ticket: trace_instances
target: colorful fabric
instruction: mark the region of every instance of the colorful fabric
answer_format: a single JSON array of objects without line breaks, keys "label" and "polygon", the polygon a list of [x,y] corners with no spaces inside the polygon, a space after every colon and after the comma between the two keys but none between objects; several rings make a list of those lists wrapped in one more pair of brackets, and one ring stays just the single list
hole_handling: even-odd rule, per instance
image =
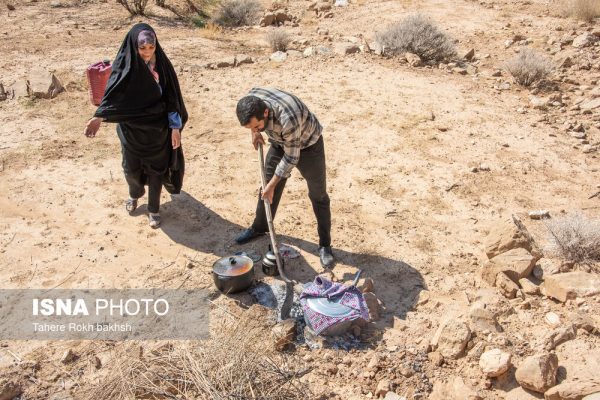
[{"label": "colorful fabric", "polygon": [[[300,296],[300,302],[302,306],[305,317],[317,335],[325,331],[330,327],[349,320],[354,320],[361,318],[368,321],[369,317],[368,307],[362,293],[354,286],[350,286],[339,283],[334,283],[326,279],[317,276],[312,283],[305,287]],[[322,314],[310,308],[307,304],[308,298],[326,298],[333,302],[349,307],[352,310],[347,314],[340,317],[333,317]]]},{"label": "colorful fabric", "polygon": [[149,30],[142,30],[138,35],[137,39],[137,43],[138,47],[141,47],[147,44],[150,45],[155,46],[156,44],[156,38],[155,33]]}]

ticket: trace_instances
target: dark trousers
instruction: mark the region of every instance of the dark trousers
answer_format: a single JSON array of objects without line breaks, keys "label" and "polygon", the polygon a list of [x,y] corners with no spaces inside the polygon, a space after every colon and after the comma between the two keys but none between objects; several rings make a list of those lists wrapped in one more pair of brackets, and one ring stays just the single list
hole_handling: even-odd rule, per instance
[{"label": "dark trousers", "polygon": [[148,184],[148,211],[151,213],[158,213],[160,206],[160,198],[162,187],[162,175],[144,171],[144,167],[141,159],[128,151],[123,146],[122,151],[122,165],[125,177],[129,187],[129,196],[134,199],[142,197],[145,193],[144,184]]},{"label": "dark trousers", "polygon": [[[326,190],[326,170],[324,144],[322,136],[315,144],[301,151],[299,160],[296,167],[307,183],[309,195],[318,226],[319,246],[331,246],[331,223],[330,200]],[[267,182],[271,180],[277,166],[284,154],[283,148],[272,144],[267,153],[265,163],[265,170]],[[252,225],[253,229],[258,232],[268,232],[268,226],[263,201],[259,196],[255,219]],[[274,191],[273,201],[271,205],[272,214],[274,219],[287,179],[281,179]]]}]

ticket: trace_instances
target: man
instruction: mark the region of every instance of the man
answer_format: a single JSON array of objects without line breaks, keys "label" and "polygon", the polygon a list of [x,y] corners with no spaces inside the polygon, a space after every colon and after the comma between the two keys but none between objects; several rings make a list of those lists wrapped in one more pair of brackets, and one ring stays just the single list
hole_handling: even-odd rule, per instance
[{"label": "man", "polygon": [[310,200],[317,220],[319,240],[319,254],[322,267],[329,268],[334,264],[334,257],[331,248],[331,223],[330,200],[326,190],[326,173],[325,156],[321,125],[315,116],[302,101],[292,94],[274,88],[254,88],[238,102],[236,112],[241,125],[251,130],[253,147],[257,150],[259,143],[265,144],[261,132],[265,131],[271,144],[266,156],[265,165],[267,184],[261,196],[259,196],[254,223],[234,239],[240,245],[268,232],[268,228],[263,201],[260,199],[267,199],[271,205],[272,213],[274,218],[287,179],[295,166],[307,182]]}]

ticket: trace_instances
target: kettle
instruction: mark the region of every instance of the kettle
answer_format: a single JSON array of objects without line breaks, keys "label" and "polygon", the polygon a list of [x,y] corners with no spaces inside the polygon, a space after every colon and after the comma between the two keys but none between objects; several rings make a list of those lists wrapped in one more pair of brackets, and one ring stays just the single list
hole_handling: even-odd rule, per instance
[{"label": "kettle", "polygon": [[[276,257],[272,250],[270,245],[268,250],[262,260],[262,270],[265,275],[270,276],[278,276],[279,274]],[[281,258],[282,268],[284,268],[284,262]]]}]

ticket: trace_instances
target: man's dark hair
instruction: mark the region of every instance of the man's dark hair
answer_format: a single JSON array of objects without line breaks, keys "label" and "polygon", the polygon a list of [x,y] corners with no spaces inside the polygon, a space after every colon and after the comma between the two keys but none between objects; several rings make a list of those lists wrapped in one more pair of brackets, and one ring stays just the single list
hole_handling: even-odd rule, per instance
[{"label": "man's dark hair", "polygon": [[242,126],[247,125],[250,121],[252,117],[255,117],[258,121],[262,121],[264,118],[264,112],[267,107],[266,103],[257,96],[249,95],[240,99],[237,105],[236,112],[239,121]]}]

